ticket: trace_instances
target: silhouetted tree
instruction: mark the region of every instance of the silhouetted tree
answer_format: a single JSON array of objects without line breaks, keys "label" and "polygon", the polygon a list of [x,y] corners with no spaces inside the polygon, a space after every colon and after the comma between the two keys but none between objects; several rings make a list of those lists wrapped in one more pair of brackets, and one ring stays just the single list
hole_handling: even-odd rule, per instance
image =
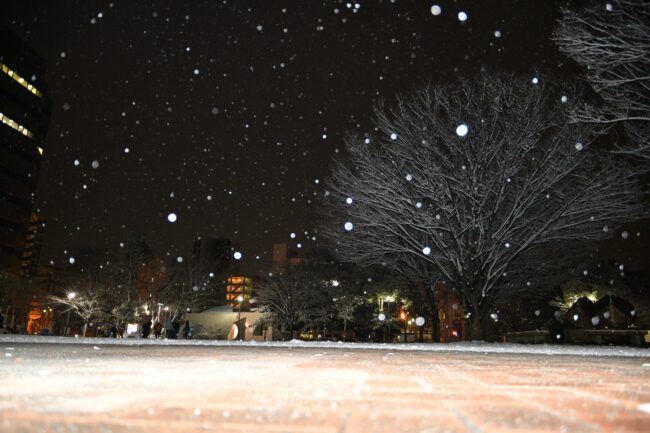
[{"label": "silhouetted tree", "polygon": [[393,109],[378,108],[376,112],[376,133],[362,137],[353,135],[346,140],[347,155],[335,160],[327,201],[333,222],[323,230],[333,242],[340,259],[368,265],[376,264],[389,266],[416,281],[432,284],[442,277],[457,291],[470,315],[471,336],[476,339],[483,339],[483,322],[490,314],[496,299],[509,293],[503,279],[518,267],[536,260],[535,250],[574,241],[606,238],[619,223],[637,219],[644,214],[634,170],[590,145],[596,133],[588,123],[567,123],[565,108],[555,90],[510,76],[485,76],[453,86],[427,88],[408,97],[400,98]]},{"label": "silhouetted tree", "polygon": [[620,150],[650,161],[650,41],[650,1],[612,0],[606,3],[597,1],[580,10],[564,9],[558,27],[554,33],[554,39],[562,51],[569,57],[585,68],[586,78],[605,103],[600,106],[582,104],[572,111],[572,121],[588,122],[607,126],[622,123],[627,133],[628,143]]}]

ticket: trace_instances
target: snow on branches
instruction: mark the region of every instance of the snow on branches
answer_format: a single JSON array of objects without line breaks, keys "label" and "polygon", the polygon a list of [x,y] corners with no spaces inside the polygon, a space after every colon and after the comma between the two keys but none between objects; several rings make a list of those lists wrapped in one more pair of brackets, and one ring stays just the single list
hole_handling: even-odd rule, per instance
[{"label": "snow on branches", "polygon": [[572,113],[574,121],[609,125],[622,122],[627,133],[628,143],[621,150],[626,153],[648,160],[650,156],[650,145],[648,138],[650,131],[650,2],[629,0],[613,0],[605,4],[596,1],[583,10],[575,10],[565,9],[553,37],[560,48],[566,55],[585,68],[587,80],[598,94],[602,97],[604,105],[595,107],[586,104]]},{"label": "snow on branches", "polygon": [[[508,272],[518,266],[518,259],[535,257],[531,250],[572,242],[606,238],[603,226],[611,226],[643,216],[634,172],[620,162],[590,146],[596,133],[590,124],[567,122],[559,94],[542,85],[531,86],[528,81],[509,76],[485,76],[453,86],[428,88],[399,99],[393,108],[379,107],[376,111],[376,137],[350,136],[347,141],[347,156],[335,161],[326,205],[333,221],[325,229],[342,259],[365,264],[384,264],[401,271],[417,273],[429,279],[436,273],[443,276],[460,294],[476,325],[474,337],[481,338],[480,321],[488,315]],[[345,221],[354,223],[354,230],[341,230]],[[465,134],[456,133],[460,124],[468,126]],[[354,204],[345,203],[350,196]]]}]

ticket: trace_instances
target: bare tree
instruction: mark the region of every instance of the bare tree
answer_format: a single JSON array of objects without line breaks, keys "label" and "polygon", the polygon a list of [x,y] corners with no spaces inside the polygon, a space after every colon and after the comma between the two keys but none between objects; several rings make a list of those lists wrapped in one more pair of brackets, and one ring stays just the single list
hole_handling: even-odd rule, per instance
[{"label": "bare tree", "polygon": [[571,124],[567,122],[559,96],[550,89],[508,76],[486,76],[454,86],[426,89],[406,98],[400,98],[393,110],[378,108],[376,115],[376,135],[350,136],[347,140],[347,157],[335,161],[330,183],[329,210],[334,222],[325,229],[325,235],[336,242],[338,254],[344,259],[359,263],[388,265],[417,280],[432,282],[437,274],[457,290],[469,312],[472,338],[483,339],[483,324],[499,295],[505,294],[504,278],[518,265],[518,259],[534,260],[533,250],[575,240],[601,239],[608,236],[619,223],[641,217],[645,211],[639,203],[639,189],[632,170],[590,145],[594,134],[589,124]]},{"label": "bare tree", "polygon": [[185,264],[179,264],[172,268],[169,274],[167,282],[157,291],[157,302],[164,304],[168,307],[172,320],[182,315],[187,311],[195,311],[217,304],[219,297],[219,289],[223,284],[222,279],[223,275],[217,275],[210,272],[204,266],[197,262],[192,262]]},{"label": "bare tree", "polygon": [[333,299],[332,298],[337,318],[343,320],[343,334],[344,338],[347,338],[347,327],[348,323],[353,322],[355,318],[355,313],[360,306],[365,302],[365,298],[359,295],[351,294],[343,294]]},{"label": "bare tree", "polygon": [[325,299],[325,284],[303,272],[298,271],[290,273],[274,275],[264,279],[256,286],[254,304],[260,306],[265,315],[275,326],[286,330],[292,339],[296,337],[296,333],[304,325],[318,316],[317,312],[322,310],[322,306],[327,303]]},{"label": "bare tree", "polygon": [[90,275],[85,275],[66,284],[66,296],[57,296],[53,295],[49,297],[52,302],[62,305],[66,307],[63,312],[72,312],[81,318],[84,324],[82,335],[85,338],[88,325],[97,319],[108,314],[108,307],[106,301],[108,288],[95,279]]},{"label": "bare tree", "polygon": [[596,2],[581,10],[564,9],[559,25],[554,34],[554,40],[564,53],[586,69],[587,79],[606,104],[601,107],[585,104],[572,112],[573,121],[610,125],[622,123],[627,133],[629,143],[621,151],[649,160],[650,156],[650,144],[648,140],[650,132],[650,2],[631,0],[612,0],[606,3]]}]

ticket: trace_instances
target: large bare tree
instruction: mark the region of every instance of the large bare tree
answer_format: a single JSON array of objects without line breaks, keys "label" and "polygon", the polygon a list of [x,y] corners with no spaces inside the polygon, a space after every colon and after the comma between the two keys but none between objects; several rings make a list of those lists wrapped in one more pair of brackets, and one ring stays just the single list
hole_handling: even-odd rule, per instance
[{"label": "large bare tree", "polygon": [[400,98],[392,109],[377,108],[375,133],[364,136],[349,136],[346,142],[346,156],[335,160],[327,200],[332,219],[324,234],[333,241],[341,259],[369,265],[381,264],[393,267],[414,280],[434,282],[437,275],[458,292],[469,312],[472,338],[483,339],[483,325],[497,299],[512,288],[514,271],[536,259],[535,250],[561,247],[568,242],[605,238],[620,223],[638,218],[645,212],[639,202],[639,190],[632,170],[590,145],[594,135],[589,124],[568,122],[558,93],[547,87],[514,77],[486,75],[454,86],[428,88],[408,97]]},{"label": "large bare tree", "polygon": [[64,307],[63,313],[73,313],[82,319],[83,325],[82,336],[85,337],[87,330],[89,324],[98,319],[108,317],[110,309],[110,302],[108,302],[110,289],[104,282],[91,273],[87,273],[68,280],[65,286],[66,294],[63,296],[49,295],[51,301]]},{"label": "large bare tree", "polygon": [[220,297],[224,296],[219,290],[225,286],[223,282],[225,276],[212,273],[203,265],[196,261],[192,260],[187,263],[178,263],[171,267],[166,283],[161,286],[156,295],[156,301],[165,305],[168,309],[170,317],[174,320],[188,311],[199,311],[218,304]]},{"label": "large bare tree", "polygon": [[592,2],[588,7],[579,10],[565,9],[554,34],[554,39],[564,53],[585,68],[587,80],[602,98],[604,105],[590,105],[585,103],[572,113],[574,121],[595,123],[607,126],[621,123],[627,132],[627,142],[622,151],[650,161],[650,143],[648,139],[650,132],[650,3],[646,0],[611,0],[607,2]]},{"label": "large bare tree", "polygon": [[314,324],[327,308],[332,306],[331,296],[327,290],[326,283],[302,270],[295,270],[288,273],[275,275],[266,277],[256,285],[254,304],[259,307],[266,317],[275,327],[285,331],[291,338],[295,338],[297,332],[307,325]]}]

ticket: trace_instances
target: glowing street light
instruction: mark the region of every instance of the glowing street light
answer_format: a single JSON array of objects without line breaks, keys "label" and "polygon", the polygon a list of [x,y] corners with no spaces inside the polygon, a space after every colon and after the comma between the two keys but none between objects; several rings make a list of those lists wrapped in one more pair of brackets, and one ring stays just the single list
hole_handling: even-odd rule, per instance
[{"label": "glowing street light", "polygon": [[[70,309],[68,309],[66,323],[64,335],[68,335],[69,333],[69,325],[70,313]],[[74,299],[76,297],[76,293],[74,292],[71,292],[67,293],[67,298],[70,300]]]},{"label": "glowing street light", "polygon": [[241,317],[241,305],[244,299],[243,295],[239,295],[237,298],[238,304],[238,318],[237,320],[239,321]]}]

